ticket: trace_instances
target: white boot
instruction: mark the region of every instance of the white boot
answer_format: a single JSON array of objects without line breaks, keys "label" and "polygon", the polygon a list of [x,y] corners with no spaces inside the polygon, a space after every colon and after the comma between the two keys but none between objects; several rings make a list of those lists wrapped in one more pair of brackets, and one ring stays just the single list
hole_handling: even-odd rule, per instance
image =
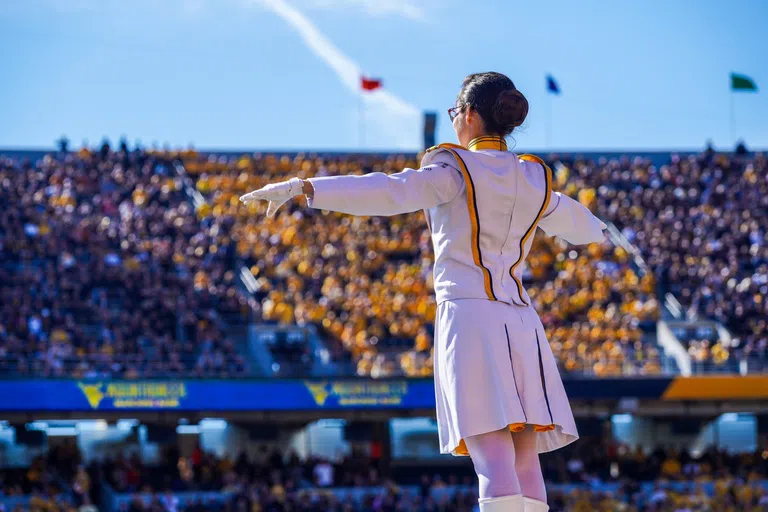
[{"label": "white boot", "polygon": [[549,506],[545,503],[525,496],[524,501],[524,512],[548,512]]},{"label": "white boot", "polygon": [[513,495],[511,496],[504,496],[492,498],[484,498],[479,500],[480,512],[523,512],[523,495]]}]

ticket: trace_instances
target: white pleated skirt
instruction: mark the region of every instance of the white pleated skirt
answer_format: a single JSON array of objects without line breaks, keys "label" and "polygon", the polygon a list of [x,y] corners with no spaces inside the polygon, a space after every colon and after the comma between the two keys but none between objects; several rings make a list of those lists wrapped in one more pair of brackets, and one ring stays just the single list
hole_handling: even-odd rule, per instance
[{"label": "white pleated skirt", "polygon": [[523,430],[531,424],[537,433],[537,446],[540,453],[558,449],[579,438],[573,416],[553,354],[546,338],[543,326],[534,308],[478,299],[443,301],[438,307],[435,328],[435,364],[434,371],[438,428],[441,453],[469,456],[464,438],[507,428],[514,432]]}]

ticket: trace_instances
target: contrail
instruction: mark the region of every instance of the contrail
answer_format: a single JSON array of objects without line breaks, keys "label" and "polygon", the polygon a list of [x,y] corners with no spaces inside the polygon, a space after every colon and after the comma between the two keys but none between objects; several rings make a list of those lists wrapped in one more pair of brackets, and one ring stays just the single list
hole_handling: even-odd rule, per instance
[{"label": "contrail", "polygon": [[361,70],[357,64],[344,54],[325,36],[298,10],[283,0],[249,0],[253,3],[261,3],[267,7],[293,27],[310,50],[327,64],[336,74],[341,82],[350,92],[360,97],[373,109],[368,109],[366,117],[377,136],[386,140],[379,140],[376,146],[382,146],[381,142],[395,144],[399,147],[413,148],[418,146],[418,139],[420,110],[416,107],[388,91],[380,89],[372,92],[363,92],[360,87]]}]

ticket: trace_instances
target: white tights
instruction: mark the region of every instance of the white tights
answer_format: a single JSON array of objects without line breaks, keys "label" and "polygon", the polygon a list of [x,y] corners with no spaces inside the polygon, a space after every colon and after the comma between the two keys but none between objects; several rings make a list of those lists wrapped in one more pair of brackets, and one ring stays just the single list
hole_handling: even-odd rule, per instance
[{"label": "white tights", "polygon": [[527,497],[546,503],[546,492],[536,445],[536,434],[531,426],[527,426],[525,431],[510,434],[509,430],[505,429],[464,438],[479,480],[479,498],[483,499],[522,494]]}]

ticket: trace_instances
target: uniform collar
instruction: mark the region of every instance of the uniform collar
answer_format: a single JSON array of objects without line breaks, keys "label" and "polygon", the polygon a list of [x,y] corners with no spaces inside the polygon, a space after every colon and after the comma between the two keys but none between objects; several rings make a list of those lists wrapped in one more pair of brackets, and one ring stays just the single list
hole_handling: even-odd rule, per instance
[{"label": "uniform collar", "polygon": [[503,138],[496,136],[485,136],[481,137],[478,137],[474,139],[468,144],[467,149],[471,151],[488,150],[507,151],[507,146],[506,142]]}]

